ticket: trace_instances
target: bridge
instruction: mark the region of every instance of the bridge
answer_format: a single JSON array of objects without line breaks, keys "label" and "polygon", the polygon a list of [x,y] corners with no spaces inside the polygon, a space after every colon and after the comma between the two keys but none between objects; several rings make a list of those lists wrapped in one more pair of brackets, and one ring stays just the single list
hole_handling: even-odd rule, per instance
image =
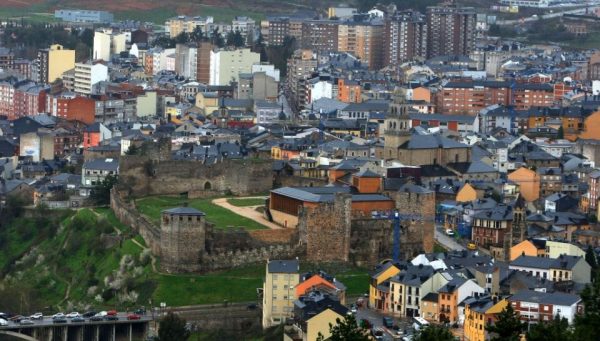
[{"label": "bridge", "polygon": [[50,317],[45,317],[39,320],[32,320],[33,324],[23,325],[16,322],[9,321],[7,326],[0,326],[0,339],[4,335],[23,340],[42,341],[105,341],[126,341],[143,340],[147,337],[151,321],[153,320],[151,316],[141,316],[139,320],[128,320],[126,313],[119,313],[116,320],[91,321],[87,319],[83,322],[73,322],[69,319],[64,323],[57,323]]}]

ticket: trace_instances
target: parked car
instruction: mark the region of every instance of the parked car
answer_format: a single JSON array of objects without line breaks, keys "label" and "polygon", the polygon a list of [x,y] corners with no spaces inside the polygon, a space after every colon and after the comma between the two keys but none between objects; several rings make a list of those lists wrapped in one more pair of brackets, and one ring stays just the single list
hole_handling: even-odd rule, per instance
[{"label": "parked car", "polygon": [[390,317],[383,317],[383,325],[387,328],[392,328],[394,324],[393,319]]},{"label": "parked car", "polygon": [[372,330],[372,334],[376,341],[377,340],[383,340],[384,331],[380,328],[375,328]]},{"label": "parked car", "polygon": [[65,314],[63,313],[57,313],[53,315],[52,314],[52,319],[56,319],[65,318]]},{"label": "parked car", "polygon": [[96,316],[100,316],[103,317],[107,315],[107,312],[105,311],[100,311],[100,312],[96,314]]},{"label": "parked car", "polygon": [[32,314],[30,317],[30,319],[35,320],[43,319],[43,314],[40,312],[39,312]]},{"label": "parked car", "polygon": [[446,234],[449,236],[454,236],[454,231],[451,229],[446,229]]},{"label": "parked car", "polygon": [[30,319],[26,318],[25,318],[23,319],[22,319],[18,322],[22,325],[31,325],[35,323]]},{"label": "parked car", "polygon": [[72,319],[70,318],[78,317],[81,315],[77,312],[71,312],[67,314],[66,317],[67,318]]},{"label": "parked car", "polygon": [[54,318],[53,321],[54,324],[58,324],[67,323],[67,319],[63,317],[58,317],[60,318]]},{"label": "parked car", "polygon": [[8,321],[4,319],[1,319],[0,317],[0,326],[6,326],[8,325]]},{"label": "parked car", "polygon": [[135,314],[131,314],[127,315],[127,320],[138,320],[142,317],[140,315],[133,313]]},{"label": "parked car", "polygon": [[144,308],[140,308],[138,309],[137,309],[133,312],[136,314],[140,315],[144,315],[146,314],[146,310]]},{"label": "parked car", "polygon": [[470,241],[467,245],[467,249],[471,250],[475,250],[477,249],[477,245],[475,243],[471,242]]},{"label": "parked car", "polygon": [[23,315],[15,315],[8,319],[11,321],[15,322],[19,322],[26,317],[22,316]]},{"label": "parked car", "polygon": [[84,323],[85,321],[86,320],[82,317],[80,316],[76,316],[71,319],[72,324],[73,323]]},{"label": "parked car", "polygon": [[97,312],[93,311],[88,311],[84,313],[83,312],[82,317],[86,318],[90,318],[97,314]]},{"label": "parked car", "polygon": [[118,320],[119,319],[117,315],[106,315],[104,318],[105,320],[110,321]]},{"label": "parked car", "polygon": [[110,310],[106,312],[106,315],[113,316],[113,315],[117,315],[117,311],[115,310]]},{"label": "parked car", "polygon": [[105,318],[103,316],[95,315],[91,317],[90,316],[90,321],[101,321]]}]

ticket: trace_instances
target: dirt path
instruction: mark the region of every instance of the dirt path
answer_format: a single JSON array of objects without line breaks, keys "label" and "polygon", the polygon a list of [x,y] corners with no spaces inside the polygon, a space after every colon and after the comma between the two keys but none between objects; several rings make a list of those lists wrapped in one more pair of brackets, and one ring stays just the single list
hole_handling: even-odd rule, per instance
[{"label": "dirt path", "polygon": [[[249,206],[243,207],[235,206],[229,203],[226,198],[217,198],[212,201],[213,204],[220,206],[242,216],[252,220],[267,227],[271,229],[281,229],[282,227],[265,219],[261,213],[256,211],[255,208],[259,206]],[[256,198],[254,197],[247,197],[250,198]],[[244,199],[243,197],[238,199]]]}]

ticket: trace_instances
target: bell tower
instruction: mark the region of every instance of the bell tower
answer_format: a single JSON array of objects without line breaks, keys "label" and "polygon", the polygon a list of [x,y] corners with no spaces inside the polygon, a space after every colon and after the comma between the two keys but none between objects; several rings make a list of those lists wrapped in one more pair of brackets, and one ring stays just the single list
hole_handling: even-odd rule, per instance
[{"label": "bell tower", "polygon": [[411,132],[411,121],[409,115],[409,109],[410,105],[406,100],[406,90],[402,90],[396,97],[390,107],[390,112],[388,116],[385,120],[384,137],[385,141],[384,146],[384,159],[398,159],[398,148],[402,145],[410,140]]}]

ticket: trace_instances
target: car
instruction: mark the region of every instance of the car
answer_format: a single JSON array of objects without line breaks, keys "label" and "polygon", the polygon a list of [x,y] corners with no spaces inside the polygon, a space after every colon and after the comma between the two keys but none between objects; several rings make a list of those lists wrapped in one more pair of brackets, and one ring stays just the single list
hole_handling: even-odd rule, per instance
[{"label": "car", "polygon": [[109,316],[117,315],[117,311],[115,310],[110,310],[106,312],[106,315],[111,315]]},{"label": "car", "polygon": [[23,319],[22,319],[18,322],[22,325],[31,325],[35,323],[30,319],[26,318],[25,318]]},{"label": "car", "polygon": [[43,319],[43,314],[40,312],[38,312],[33,314],[28,317],[32,320],[38,320]]},{"label": "car", "polygon": [[475,243],[471,242],[470,241],[467,245],[467,249],[471,250],[475,250],[477,249],[477,245]]},{"label": "car", "polygon": [[[135,314],[140,315],[144,315],[146,314],[146,310],[143,308],[139,308],[134,311]],[[256,304],[251,304],[247,306],[249,307],[247,308],[251,309],[250,305],[254,305],[255,309],[257,307]]]},{"label": "car", "polygon": [[58,317],[60,318],[54,318],[53,321],[54,324],[61,324],[66,323],[68,322],[66,318],[62,317]]},{"label": "car", "polygon": [[100,311],[100,312],[96,314],[96,316],[100,316],[103,317],[107,315],[107,312],[105,311]]},{"label": "car", "polygon": [[351,313],[356,314],[357,312],[357,306],[354,304],[352,304],[350,309]]},{"label": "car", "polygon": [[80,315],[83,316],[81,317],[88,318],[92,317],[97,314],[97,312],[91,310],[86,312]]},{"label": "car", "polygon": [[81,315],[77,312],[71,312],[67,314],[66,317],[67,318],[72,319],[70,318],[78,317]]},{"label": "car", "polygon": [[53,315],[52,314],[52,319],[54,319],[65,318],[65,314],[63,313],[57,313]]},{"label": "car", "polygon": [[8,319],[11,321],[15,322],[19,322],[26,317],[23,316],[21,315],[16,315]]},{"label": "car", "polygon": [[104,319],[108,321],[112,321],[117,320],[119,319],[117,315],[108,315],[104,316]]},{"label": "car", "polygon": [[105,318],[103,316],[95,315],[91,317],[88,319],[91,321],[101,321]]},{"label": "car", "polygon": [[375,328],[372,330],[372,334],[376,341],[377,340],[383,340],[383,336],[384,334],[383,329],[379,328]]},{"label": "car", "polygon": [[392,318],[390,317],[383,317],[383,325],[388,328],[390,328],[392,327],[394,323]]},{"label": "car", "polygon": [[454,231],[451,229],[446,229],[446,235],[450,236],[454,236]]},{"label": "car", "polygon": [[80,316],[76,316],[71,319],[72,324],[73,323],[84,323],[85,321],[86,320],[82,317]]},{"label": "car", "polygon": [[133,313],[135,314],[131,314],[127,315],[127,320],[140,320],[141,318],[141,316],[137,314]]},{"label": "car", "polygon": [[4,319],[0,318],[0,326],[6,326],[8,325],[8,321]]}]

